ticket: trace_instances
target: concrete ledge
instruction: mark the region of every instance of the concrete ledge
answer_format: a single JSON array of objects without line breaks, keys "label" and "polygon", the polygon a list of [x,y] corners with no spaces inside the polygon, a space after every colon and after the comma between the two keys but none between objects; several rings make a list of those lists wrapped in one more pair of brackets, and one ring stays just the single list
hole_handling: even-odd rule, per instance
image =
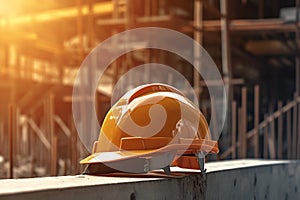
[{"label": "concrete ledge", "polygon": [[204,176],[195,170],[189,170],[177,168],[172,168],[172,177],[163,174],[158,172],[140,176],[131,176],[119,174],[117,177],[91,176],[82,175],[74,176],[54,177],[23,179],[10,179],[0,180],[0,199],[15,200],[22,199],[37,199],[41,200],[54,199],[58,200],[75,199],[98,199],[180,199],[282,199],[300,199],[300,161],[281,161],[259,160],[237,160],[235,161],[226,161],[207,163],[208,172]]},{"label": "concrete ledge", "polygon": [[[250,199],[254,200],[261,199],[276,199],[280,200],[285,199],[300,199],[300,161],[272,161],[256,160],[242,160],[240,161],[224,162],[226,165],[223,170],[214,171],[207,174],[207,186],[206,195],[207,199]],[[233,164],[233,166],[227,168],[227,165]],[[236,168],[239,164],[240,162],[240,167]],[[223,165],[221,161],[219,165]]]}]

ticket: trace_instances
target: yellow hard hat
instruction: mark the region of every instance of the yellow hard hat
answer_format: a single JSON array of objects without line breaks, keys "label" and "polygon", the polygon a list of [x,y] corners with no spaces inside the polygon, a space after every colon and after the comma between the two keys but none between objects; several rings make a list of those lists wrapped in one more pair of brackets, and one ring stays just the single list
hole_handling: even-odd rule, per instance
[{"label": "yellow hard hat", "polygon": [[120,171],[134,173],[145,173],[149,171],[162,168],[166,173],[170,173],[170,165],[189,168],[197,168],[204,172],[204,159],[206,154],[219,152],[217,141],[211,140],[211,136],[205,118],[199,109],[180,92],[175,88],[168,85],[155,83],[140,86],[126,93],[108,112],[103,122],[98,139],[94,144],[93,150],[93,154],[82,160],[80,164],[89,164],[86,170],[88,174],[104,173]]}]

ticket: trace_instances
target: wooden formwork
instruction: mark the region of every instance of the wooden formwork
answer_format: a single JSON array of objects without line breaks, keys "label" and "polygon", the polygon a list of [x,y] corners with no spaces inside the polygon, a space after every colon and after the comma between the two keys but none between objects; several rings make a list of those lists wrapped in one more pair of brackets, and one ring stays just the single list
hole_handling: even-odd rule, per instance
[{"label": "wooden formwork", "polygon": [[[125,1],[113,0],[112,20],[101,20],[96,23],[93,6],[96,1],[88,0],[88,30],[89,48],[93,48],[95,37],[95,24],[111,27],[112,34],[117,33],[120,26],[125,29],[152,25],[156,23],[160,25],[177,29],[189,33],[193,33],[194,38],[198,43],[203,44],[204,32],[221,32],[221,44],[222,66],[224,81],[229,97],[229,116],[231,144],[220,157],[225,159],[231,154],[232,158],[244,158],[249,156],[281,159],[286,158],[300,158],[300,138],[298,134],[300,127],[299,72],[299,56],[296,57],[296,93],[293,101],[285,105],[278,101],[278,109],[272,113],[266,114],[264,118],[260,117],[259,87],[255,85],[254,100],[254,122],[252,130],[248,130],[247,111],[247,90],[244,86],[242,90],[241,106],[239,108],[237,102],[233,100],[231,88],[235,83],[232,77],[232,72],[230,32],[254,32],[296,32],[296,38],[299,38],[299,23],[291,24],[286,24],[280,19],[262,19],[258,20],[228,19],[228,0],[220,0],[220,10],[207,1],[194,0],[194,20],[182,20],[185,25],[178,26],[169,22],[179,20],[172,15],[166,14],[165,10],[158,10],[160,1],[154,1],[146,0],[145,15],[138,17],[133,14],[135,9],[134,1]],[[72,119],[67,123],[55,113],[53,96],[49,93],[39,100],[30,108],[33,110],[40,105],[41,100],[44,105],[44,124],[35,121],[34,116],[28,115],[25,123],[28,127],[30,152],[32,164],[36,164],[39,159],[43,160],[42,164],[51,166],[49,170],[52,176],[58,174],[57,137],[57,130],[62,131],[68,139],[68,145],[71,150],[69,154],[71,166],[71,173],[78,173],[78,160],[84,153],[84,149],[78,138]],[[28,95],[9,108],[9,140],[4,136],[5,126],[0,124],[0,142],[9,141],[6,145],[10,156],[10,178],[13,174],[14,156],[18,149],[14,150],[14,137],[18,138],[17,112],[18,106],[26,105],[30,99],[28,97],[35,94],[28,91]],[[76,7],[78,12],[76,17],[76,33],[79,39],[78,52],[79,61],[84,58],[85,52],[83,43],[84,31],[84,25],[83,0],[76,0]],[[43,71],[31,68],[17,66],[7,69],[7,74],[14,75],[21,79],[33,79],[35,74],[41,74],[45,80],[49,76]],[[198,73],[193,73],[194,90],[199,98],[201,94],[201,88],[204,84]],[[128,62],[132,62],[130,56],[126,56],[126,64],[113,66],[115,70],[112,83],[116,83],[119,76],[120,66],[130,70]],[[203,20],[203,5],[211,12],[221,18],[216,20]],[[199,66],[199,50],[194,48],[194,64]],[[263,17],[264,6],[263,0],[259,0],[259,18]],[[145,51],[145,63],[151,62],[151,51]],[[130,3],[121,12],[120,2]],[[218,130],[218,123],[213,121],[214,130]],[[83,120],[87,120],[84,114],[86,109],[82,106]],[[62,83],[63,73],[61,73],[57,79]],[[216,114],[212,107],[213,120]],[[239,80],[236,84],[243,84],[243,80]],[[18,145],[23,141],[17,140]],[[211,84],[224,84],[219,82]],[[32,63],[26,64],[33,67]],[[300,2],[297,0],[297,8]],[[54,63],[63,64],[59,61]],[[253,151],[250,156],[249,150]],[[28,71],[32,71],[31,75]]]},{"label": "wooden formwork", "polygon": [[231,146],[220,155],[220,159],[227,158],[230,154],[232,159],[236,159],[236,150],[238,148],[239,158],[244,158],[253,157],[257,158],[286,159],[299,159],[300,139],[299,133],[300,129],[299,123],[300,121],[300,97],[295,94],[294,99],[283,106],[281,101],[278,102],[277,110],[265,114],[262,120],[260,122],[259,99],[259,86],[255,86],[254,91],[254,113],[253,111],[254,120],[253,129],[249,130],[247,128],[247,108],[246,97],[247,89],[242,87],[242,104],[240,108],[236,108],[236,102],[232,102],[232,129]]}]

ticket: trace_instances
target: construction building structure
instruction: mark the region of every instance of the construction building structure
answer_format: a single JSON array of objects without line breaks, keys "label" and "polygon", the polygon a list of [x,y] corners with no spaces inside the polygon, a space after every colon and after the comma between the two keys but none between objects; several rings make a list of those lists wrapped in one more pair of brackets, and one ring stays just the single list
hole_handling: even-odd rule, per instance
[{"label": "construction building structure", "polygon": [[[222,136],[220,146],[222,151],[217,159],[254,157],[277,158],[300,158],[300,138],[298,134],[300,127],[297,123],[300,119],[300,106],[299,102],[300,86],[299,29],[298,17],[293,21],[287,21],[280,16],[280,9],[287,7],[294,7],[298,14],[299,1],[261,0],[175,0],[106,0],[49,1],[43,0],[41,4],[32,0],[21,3],[18,8],[14,3],[0,14],[0,86],[1,90],[0,109],[0,155],[4,157],[0,169],[3,178],[75,174],[80,173],[79,159],[85,157],[88,153],[79,140],[72,117],[72,92],[74,79],[82,61],[97,44],[119,32],[139,27],[163,27],[182,32],[201,44],[207,50],[222,73],[225,85],[229,95],[229,113],[226,132]],[[110,100],[113,87],[121,76],[132,68],[140,64],[153,62],[166,64],[173,67],[187,78],[193,86],[196,93],[200,98],[200,107],[207,116],[212,115],[206,85],[198,74],[193,72],[193,67],[180,57],[167,52],[150,49],[144,49],[121,57],[109,67],[100,81],[101,85],[95,95],[99,122],[101,123],[110,106]],[[197,62],[197,50],[193,49],[195,62]],[[11,2],[19,3],[15,0]]]}]

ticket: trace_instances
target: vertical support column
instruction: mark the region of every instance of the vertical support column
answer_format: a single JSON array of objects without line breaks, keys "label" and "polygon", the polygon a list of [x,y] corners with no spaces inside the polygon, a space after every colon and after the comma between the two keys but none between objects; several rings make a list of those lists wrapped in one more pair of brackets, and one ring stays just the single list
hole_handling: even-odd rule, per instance
[{"label": "vertical support column", "polygon": [[298,108],[297,103],[297,95],[295,92],[294,99],[295,105],[293,107],[293,122],[292,120],[293,125],[292,130],[293,130],[292,135],[293,133],[292,138],[292,158],[295,159],[296,157],[297,151],[296,153],[297,147],[297,119],[297,110],[298,112],[297,106]]},{"label": "vertical support column", "polygon": [[[44,117],[43,122],[44,125],[43,128],[48,138],[50,138],[49,141],[51,141],[50,128],[50,123],[49,104],[48,102],[49,98],[44,98],[43,103],[43,112],[44,110],[43,117]],[[51,159],[45,159],[44,161],[47,168],[47,172],[50,172],[50,173],[47,174],[51,174],[51,163],[52,163],[51,156],[51,149],[49,153],[49,151],[44,151],[44,157],[49,158]],[[32,139],[35,139],[33,137],[35,136],[32,136]],[[36,155],[36,154],[37,153],[33,154]],[[31,141],[34,142],[33,140]]]},{"label": "vertical support column", "polygon": [[7,57],[8,65],[8,71],[10,79],[10,85],[11,89],[10,96],[10,102],[14,103],[16,100],[16,80],[17,76],[16,69],[16,54],[17,54],[16,50],[16,46],[15,44],[11,44],[10,46],[9,44]]},{"label": "vertical support column", "polygon": [[[119,12],[120,5],[118,4],[120,4],[119,0],[112,0],[113,4],[113,8],[112,17],[114,19],[118,19],[120,16],[120,10]],[[120,65],[118,65],[118,61],[117,63],[116,61],[112,63],[111,66],[115,72],[113,77],[112,82],[113,86],[117,83],[119,76],[119,69]],[[111,42],[113,42],[112,46],[113,46],[114,49],[118,44],[118,40],[116,39],[115,39]],[[112,35],[115,35],[118,31],[115,29],[112,30]]]},{"label": "vertical support column", "polygon": [[[269,135],[268,131],[269,133],[268,129],[269,123],[267,122],[265,127],[264,130],[264,139],[263,152],[264,158],[267,159],[268,157],[268,136],[269,138],[268,134]],[[267,121],[267,115],[264,116],[264,121]]]},{"label": "vertical support column", "polygon": [[288,110],[287,113],[287,151],[288,153],[287,158],[290,159],[292,158],[292,147],[291,132],[291,110]]},{"label": "vertical support column", "polygon": [[[88,47],[90,51],[94,46],[95,41],[95,21],[94,8],[95,0],[88,0],[88,7],[89,11],[88,20]],[[96,82],[95,81],[95,76],[94,76],[97,72],[97,56],[96,54],[92,54],[92,56],[88,72],[88,79],[90,83]],[[88,110],[88,102],[92,102],[94,97],[96,116],[98,116],[99,110],[99,104],[98,89],[96,89],[96,90],[93,97],[89,98],[88,99],[86,103],[86,110]],[[90,126],[87,127],[89,131],[87,132],[91,133],[91,137],[94,138],[95,132],[99,131],[97,126],[95,123],[91,123]],[[91,91],[92,87],[88,86],[87,90]]]},{"label": "vertical support column", "polygon": [[270,131],[271,135],[270,133],[269,143],[269,147],[270,157],[271,159],[275,159],[276,157],[275,142],[275,120],[273,117],[270,123]]},{"label": "vertical support column", "polygon": [[228,0],[220,0],[221,21],[221,47],[222,53],[221,51],[222,59],[222,64],[223,78],[225,83],[225,87],[228,97],[227,95],[228,101],[228,110],[227,114],[228,123],[226,125],[225,123],[223,134],[228,134],[229,130],[231,129],[230,126],[230,117],[228,117],[229,116],[231,116],[231,108],[230,110],[231,103],[233,99],[233,94],[230,82],[232,75],[232,71],[231,69],[232,65],[231,60],[230,39],[229,35],[230,31],[229,29],[228,8]]},{"label": "vertical support column", "polygon": [[239,142],[238,149],[238,158],[242,157],[241,156],[241,144],[240,139],[241,141],[241,135],[243,124],[242,116],[243,116],[242,108],[240,106],[238,109],[238,115],[237,119],[238,125],[238,144]]},{"label": "vertical support column", "polygon": [[9,135],[8,140],[8,144],[9,150],[8,148],[9,156],[9,178],[13,178],[14,170],[14,164],[15,144],[16,120],[16,109],[15,105],[11,104],[9,106],[9,112],[8,127],[8,131]]},{"label": "vertical support column", "polygon": [[[128,30],[129,30],[136,27],[136,5],[134,0],[126,0],[126,10],[125,14],[126,20],[125,29]],[[126,54],[125,57],[126,66],[127,70],[129,70],[133,67],[133,63],[132,54]],[[131,41],[132,39],[130,35],[126,35],[126,44],[124,45],[131,45]],[[134,78],[130,72],[129,77],[129,87],[132,87]]]},{"label": "vertical support column", "polygon": [[297,159],[300,159],[300,137],[299,133],[300,129],[300,106],[298,101],[298,97],[297,96],[297,101],[296,99],[298,106],[298,118],[297,116],[298,122],[297,121],[298,126],[298,130],[297,134],[298,132],[297,137]]},{"label": "vertical support column", "polygon": [[[80,118],[82,124],[81,128],[81,132],[88,132],[91,130],[90,129],[87,125],[87,113],[88,111],[87,104],[91,97],[87,96],[89,88],[88,81],[89,76],[88,75],[88,70],[87,73],[82,73],[80,77],[81,86],[80,87],[80,94],[84,94],[77,100],[81,103],[77,104],[80,106],[81,118],[81,120]],[[77,20],[77,32],[79,39],[79,47],[80,45],[79,54],[80,58],[82,59],[84,55],[83,36],[83,25],[82,0],[77,0],[78,13]],[[88,140],[87,138],[84,139]],[[82,156],[82,154],[79,155]]]},{"label": "vertical support column", "polygon": [[5,148],[4,144],[5,140],[4,142],[5,139],[4,134],[4,125],[1,121],[0,124],[0,147],[1,145],[0,151],[0,155],[5,155],[4,148]]},{"label": "vertical support column", "polygon": [[79,55],[80,59],[83,59],[84,54],[83,37],[83,21],[82,4],[82,0],[76,0],[77,4],[78,15],[77,16],[77,35],[79,39]]},{"label": "vertical support column", "polygon": [[23,146],[24,155],[30,157],[30,142],[29,129],[27,121],[28,119],[26,115],[25,121],[23,123],[22,132],[24,139],[24,148]]},{"label": "vertical support column", "polygon": [[257,84],[254,89],[254,128],[255,132],[254,139],[254,157],[257,158],[259,157],[259,125],[259,87]]},{"label": "vertical support column", "polygon": [[231,57],[230,44],[229,29],[228,10],[228,1],[226,0],[220,0],[221,20],[221,37],[222,61],[222,67],[224,78],[224,80],[230,102],[232,95],[231,97],[230,88],[230,78],[232,77],[231,68]]},{"label": "vertical support column", "polygon": [[14,116],[14,130],[15,128],[14,132],[15,136],[13,137],[15,137],[14,142],[14,153],[15,159],[14,157],[15,161],[14,159],[15,163],[15,165],[16,165],[20,164],[18,163],[18,159],[16,159],[17,157],[15,156],[20,155],[21,155],[20,152],[21,154],[20,148],[21,142],[20,131],[19,126],[20,128],[20,120],[19,122],[20,116],[20,109],[16,106],[15,105]]},{"label": "vertical support column", "polygon": [[57,175],[57,148],[58,142],[57,133],[55,132],[54,125],[54,96],[51,94],[49,97],[49,117],[50,126],[51,144],[51,175],[53,176]]},{"label": "vertical support column", "polygon": [[[198,0],[194,0],[194,24],[195,28],[194,35],[194,40],[200,44],[202,45],[203,41],[203,5],[202,1]],[[194,89],[196,96],[196,97],[200,99],[200,92],[201,94],[200,85],[200,76],[199,72],[195,69],[194,70],[194,74],[193,79]],[[195,44],[194,49],[194,67],[200,70],[201,66],[201,61],[200,61],[202,54],[200,49]],[[195,99],[195,102],[199,100]]]},{"label": "vertical support column", "polygon": [[[30,128],[29,131],[29,154],[31,157],[31,177],[34,177],[35,175],[34,170],[35,165],[36,167],[36,153],[34,148],[36,145],[36,137],[35,139],[36,135],[33,132],[32,128]],[[31,110],[29,117],[29,119],[33,117],[33,114]],[[49,158],[49,155],[48,156]]]},{"label": "vertical support column", "polygon": [[247,90],[244,86],[242,89],[242,115],[241,119],[242,121],[241,125],[242,124],[239,141],[240,141],[240,153],[239,157],[242,158],[246,158],[247,156],[247,140],[246,136],[247,128]]},{"label": "vertical support column", "polygon": [[91,50],[93,48],[94,42],[94,37],[95,39],[94,34],[95,36],[94,27],[95,27],[94,22],[94,4],[95,0],[89,0],[88,3],[88,46]]},{"label": "vertical support column", "polygon": [[[277,156],[278,154],[278,159],[282,159],[283,157],[283,153],[282,155],[283,149],[282,151],[283,143],[283,126],[282,109],[282,102],[278,102],[278,109],[280,112],[278,119],[278,149]],[[300,113],[300,110],[299,111]]]},{"label": "vertical support column", "polygon": [[72,174],[76,174],[79,173],[78,164],[78,155],[77,134],[75,126],[73,120],[72,116],[71,114],[70,121],[71,133],[71,137],[70,137],[72,145],[71,148],[71,172]]},{"label": "vertical support column", "polygon": [[296,51],[295,64],[296,62],[295,71],[295,78],[296,92],[297,96],[300,95],[300,31],[299,22],[300,4],[300,0],[296,0],[296,30],[295,35]]},{"label": "vertical support column", "polygon": [[232,103],[232,159],[235,159],[236,157],[236,103],[234,100]]}]

